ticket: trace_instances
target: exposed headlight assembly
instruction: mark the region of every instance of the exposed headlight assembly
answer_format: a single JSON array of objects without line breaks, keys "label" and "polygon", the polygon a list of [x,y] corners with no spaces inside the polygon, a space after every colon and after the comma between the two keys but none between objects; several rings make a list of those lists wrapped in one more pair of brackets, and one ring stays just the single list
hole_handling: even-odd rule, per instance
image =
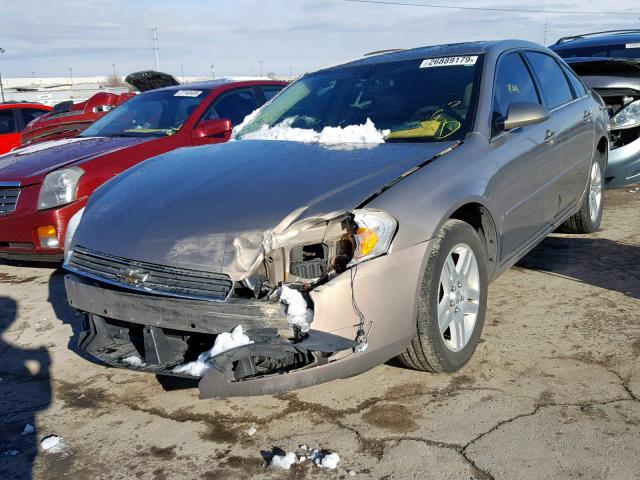
[{"label": "exposed headlight assembly", "polygon": [[357,228],[353,235],[356,245],[352,260],[348,265],[349,266],[371,259],[384,254],[388,251],[397,228],[397,221],[387,213],[376,210],[363,209],[353,211],[353,219]]},{"label": "exposed headlight assembly", "polygon": [[38,210],[43,210],[67,204],[76,201],[78,185],[80,179],[85,171],[79,167],[71,167],[57,170],[48,174],[45,178],[41,187],[38,202]]},{"label": "exposed headlight assembly", "polygon": [[623,129],[632,128],[640,125],[640,99],[627,105],[611,118],[610,123],[610,129]]}]

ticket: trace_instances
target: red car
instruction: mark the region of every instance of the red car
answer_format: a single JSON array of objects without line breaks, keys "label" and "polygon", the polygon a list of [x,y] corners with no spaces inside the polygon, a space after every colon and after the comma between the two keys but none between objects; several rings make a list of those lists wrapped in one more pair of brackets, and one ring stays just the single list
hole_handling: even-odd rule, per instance
[{"label": "red car", "polygon": [[287,82],[273,81],[253,81],[233,82],[226,79],[195,84],[174,86],[141,93],[99,119],[77,137],[37,143],[13,151],[0,157],[0,257],[17,260],[58,261],[62,259],[66,231],[70,220],[85,204],[88,198],[95,189],[119,173],[149,158],[177,148],[225,142],[230,138],[233,125],[241,123],[244,117],[267,101],[285,86]]},{"label": "red car", "polygon": [[21,139],[21,132],[30,122],[38,117],[51,111],[52,107],[46,106],[41,104],[28,102],[6,102],[0,104],[0,154],[5,153],[20,145]]},{"label": "red car", "polygon": [[[74,137],[84,130],[91,124],[113,109],[136,95],[131,92],[116,94],[108,92],[100,92],[83,102],[75,103],[70,100],[55,105],[51,111],[41,116],[27,126],[22,133],[21,146],[40,141]],[[163,72],[151,71],[143,71],[129,74],[124,81],[140,92],[147,91],[163,87],[179,85],[178,81],[172,76]]]}]

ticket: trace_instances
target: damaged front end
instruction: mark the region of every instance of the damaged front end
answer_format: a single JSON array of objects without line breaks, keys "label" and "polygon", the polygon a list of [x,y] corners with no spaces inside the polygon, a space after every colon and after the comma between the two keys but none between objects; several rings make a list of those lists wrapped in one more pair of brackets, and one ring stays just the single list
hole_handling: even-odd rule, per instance
[{"label": "damaged front end", "polygon": [[[158,265],[110,255],[74,245],[66,257],[65,268],[71,272],[65,279],[70,305],[85,313],[85,330],[79,341],[80,349],[110,365],[161,374],[200,378],[201,398],[277,393],[359,373],[392,356],[400,346],[393,344],[372,359],[346,362],[343,369],[331,369],[331,365],[347,357],[362,356],[368,345],[367,335],[372,327],[358,305],[353,285],[359,264],[387,253],[397,228],[397,221],[384,212],[369,208],[295,221],[300,211],[269,232],[220,236],[220,245],[207,244],[215,251],[225,250],[223,267],[216,273]],[[341,315],[331,314],[326,305],[332,298],[320,292],[326,285],[339,285],[340,293],[333,295]],[[221,340],[236,332],[245,340],[223,346]],[[189,255],[190,249],[177,242],[170,255]],[[322,301],[324,312],[318,312],[316,301]]]}]

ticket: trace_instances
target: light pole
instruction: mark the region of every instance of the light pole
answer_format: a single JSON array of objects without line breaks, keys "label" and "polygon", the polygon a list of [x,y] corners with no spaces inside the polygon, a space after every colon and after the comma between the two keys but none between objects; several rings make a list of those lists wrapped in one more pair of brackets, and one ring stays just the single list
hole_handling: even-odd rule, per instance
[{"label": "light pole", "polygon": [[70,82],[72,88],[73,86],[73,71],[71,65],[69,68],[70,78]]},{"label": "light pole", "polygon": [[117,78],[116,68],[116,64],[114,63],[112,63],[113,73],[113,77],[116,78]]},{"label": "light pole", "polygon": [[214,69],[214,64],[211,64],[210,66],[211,72],[212,81],[214,78],[215,80]]},{"label": "light pole", "polygon": [[263,60],[259,60],[259,74],[261,78],[263,75],[263,71],[262,67],[263,63]]},{"label": "light pole", "polygon": [[[2,78],[1,73],[0,75],[0,90],[2,101],[3,102],[5,102],[4,92]],[[0,47],[0,54],[2,54],[6,52],[4,48]]]}]

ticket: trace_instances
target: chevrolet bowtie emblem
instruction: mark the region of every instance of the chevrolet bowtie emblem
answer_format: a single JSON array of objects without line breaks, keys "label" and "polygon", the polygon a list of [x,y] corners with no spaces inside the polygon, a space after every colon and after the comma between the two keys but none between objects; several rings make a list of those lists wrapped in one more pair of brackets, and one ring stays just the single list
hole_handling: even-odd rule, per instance
[{"label": "chevrolet bowtie emblem", "polygon": [[135,285],[141,285],[148,279],[149,273],[139,269],[129,268],[123,268],[118,271],[117,277],[122,281],[128,284]]}]

